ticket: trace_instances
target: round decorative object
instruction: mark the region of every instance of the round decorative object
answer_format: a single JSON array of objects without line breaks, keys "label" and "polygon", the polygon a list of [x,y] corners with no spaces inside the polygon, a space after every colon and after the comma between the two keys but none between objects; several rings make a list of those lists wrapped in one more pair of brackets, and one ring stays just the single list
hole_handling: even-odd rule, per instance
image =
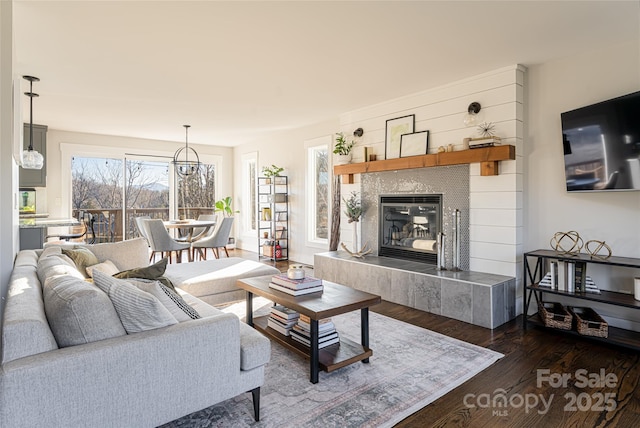
[{"label": "round decorative object", "polygon": [[559,232],[555,233],[550,242],[551,248],[559,252],[566,254],[578,254],[583,247],[583,240],[576,231],[569,231],[567,232]]},{"label": "round decorative object", "polygon": [[288,278],[293,279],[304,279],[305,277],[305,271],[302,266],[303,265],[291,265],[287,271],[287,274]]},{"label": "round decorative object", "polygon": [[[593,257],[603,259],[607,259],[611,257],[612,251],[610,247],[603,241],[594,240],[590,240],[586,242],[585,247],[586,251]],[[608,254],[603,254],[605,250]]]}]

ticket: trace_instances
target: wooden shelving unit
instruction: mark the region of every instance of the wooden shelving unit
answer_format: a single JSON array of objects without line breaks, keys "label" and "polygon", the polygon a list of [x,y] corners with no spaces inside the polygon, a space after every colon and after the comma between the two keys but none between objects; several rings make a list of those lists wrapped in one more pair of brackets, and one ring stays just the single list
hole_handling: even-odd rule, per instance
[{"label": "wooden shelving unit", "polygon": [[334,166],[334,175],[342,175],[342,183],[353,183],[353,174],[369,173],[428,167],[445,166],[477,163],[481,163],[481,176],[498,176],[498,162],[504,160],[516,160],[515,145],[502,145],[492,147],[476,148],[465,150],[392,159],[341,165]]}]

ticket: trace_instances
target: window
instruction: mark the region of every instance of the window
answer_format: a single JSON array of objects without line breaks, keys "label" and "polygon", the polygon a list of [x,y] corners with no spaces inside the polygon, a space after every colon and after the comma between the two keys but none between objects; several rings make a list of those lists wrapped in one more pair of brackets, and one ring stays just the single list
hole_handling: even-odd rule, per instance
[{"label": "window", "polygon": [[306,142],[307,156],[307,239],[308,243],[324,244],[328,243],[329,234],[330,188],[329,149],[331,142],[331,136],[311,140]]},{"label": "window", "polygon": [[243,228],[245,232],[255,235],[257,228],[257,179],[257,152],[253,152],[242,155],[242,175],[243,197],[243,222]]},{"label": "window", "polygon": [[77,218],[83,217],[88,221],[93,218],[91,230],[87,237],[98,242],[122,241],[122,217],[124,172],[122,159],[105,158],[73,157],[71,170],[72,176],[72,215]]}]

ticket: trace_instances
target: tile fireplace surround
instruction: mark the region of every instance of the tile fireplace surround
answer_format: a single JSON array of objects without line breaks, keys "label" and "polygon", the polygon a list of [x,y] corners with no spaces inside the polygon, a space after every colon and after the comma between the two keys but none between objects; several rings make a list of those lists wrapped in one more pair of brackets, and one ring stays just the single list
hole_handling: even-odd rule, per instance
[{"label": "tile fireplace surround", "polygon": [[380,295],[384,300],[452,318],[480,326],[493,329],[516,317],[515,301],[516,293],[515,278],[506,276],[466,271],[437,271],[433,265],[412,261],[373,256],[367,256],[363,259],[354,258],[343,252],[327,252],[314,255],[314,275],[329,281],[336,282],[360,290]]}]

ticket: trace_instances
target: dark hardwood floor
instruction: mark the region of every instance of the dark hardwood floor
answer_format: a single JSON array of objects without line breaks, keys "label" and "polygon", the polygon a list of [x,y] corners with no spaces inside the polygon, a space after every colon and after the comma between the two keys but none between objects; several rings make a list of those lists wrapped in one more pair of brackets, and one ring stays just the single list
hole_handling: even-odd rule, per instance
[{"label": "dark hardwood floor", "polygon": [[[495,329],[491,330],[384,301],[371,309],[381,314],[502,353],[504,357],[475,377],[396,425],[401,428],[448,427],[640,427],[640,352],[599,344],[580,337],[572,337],[551,331],[532,327],[524,331],[521,317]],[[256,254],[235,249],[233,256],[257,259]],[[280,262],[275,266],[286,272],[288,262]]]}]

